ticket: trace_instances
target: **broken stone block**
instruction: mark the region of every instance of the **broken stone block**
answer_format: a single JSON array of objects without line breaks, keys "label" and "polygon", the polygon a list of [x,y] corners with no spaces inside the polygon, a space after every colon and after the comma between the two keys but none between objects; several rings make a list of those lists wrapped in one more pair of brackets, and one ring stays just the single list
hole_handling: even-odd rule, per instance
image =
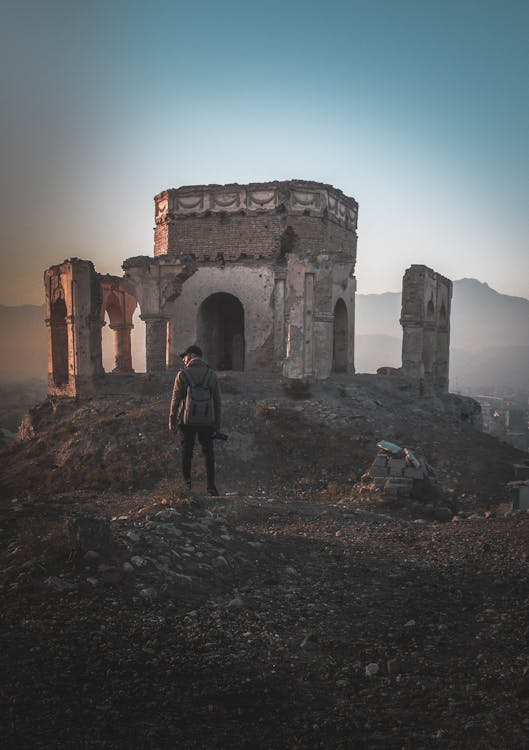
[{"label": "broken stone block", "polygon": [[374,478],[387,477],[389,473],[389,472],[388,468],[384,467],[372,467],[369,471],[370,476]]},{"label": "broken stone block", "polygon": [[525,511],[529,510],[529,481],[521,483],[511,483],[512,499],[512,510]]},{"label": "broken stone block", "polygon": [[397,478],[389,477],[384,484],[384,494],[408,497],[411,493],[413,485],[413,480],[400,477]]},{"label": "broken stone block", "polygon": [[392,458],[389,463],[390,476],[401,476],[403,473],[407,465],[405,459],[396,458]]},{"label": "broken stone block", "polygon": [[425,477],[424,471],[420,468],[416,468],[408,466],[403,470],[403,476],[408,478],[420,480]]}]

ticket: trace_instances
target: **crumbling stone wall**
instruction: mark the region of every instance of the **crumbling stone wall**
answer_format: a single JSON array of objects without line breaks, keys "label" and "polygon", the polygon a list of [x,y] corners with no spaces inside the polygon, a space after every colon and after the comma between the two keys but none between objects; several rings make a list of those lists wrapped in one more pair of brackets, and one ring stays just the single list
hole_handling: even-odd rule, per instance
[{"label": "crumbling stone wall", "polygon": [[450,315],[452,291],[452,282],[424,265],[413,265],[406,270],[403,280],[402,297],[401,324],[403,328],[402,359],[402,373],[414,382],[419,396],[448,393],[449,373]]},{"label": "crumbling stone wall", "polygon": [[100,315],[102,296],[99,278],[91,262],[73,258],[46,270],[44,276],[46,299],[46,323],[48,331],[48,390],[51,395],[67,396],[89,395],[93,392],[94,382],[103,373],[101,351],[101,328]]},{"label": "crumbling stone wall", "polygon": [[[197,272],[182,286],[182,293],[165,308],[172,330],[170,360],[192,340],[201,344],[215,367],[252,368],[271,361],[292,378],[315,377],[325,379],[333,369],[354,372],[354,315],[357,203],[329,185],[303,181],[195,186],[164,191],[155,197],[155,257],[168,259],[190,256],[196,260]],[[221,320],[238,315],[239,319],[230,330]]]},{"label": "crumbling stone wall", "polygon": [[180,362],[178,353],[192,342],[199,342],[211,364],[218,369],[250,369],[271,363],[292,378],[326,378],[332,370],[354,373],[354,340],[355,276],[358,203],[328,184],[295,180],[287,182],[194,186],[164,191],[155,197],[155,236],[154,257],[138,256],[123,261],[123,278],[96,273],[91,262],[74,259],[46,270],[45,278],[48,309],[50,393],[74,396],[89,391],[103,372],[101,352],[101,331],[107,313],[114,334],[116,372],[132,372],[130,337],[134,310],[138,304],[146,327],[146,360],[148,373],[175,368]]}]

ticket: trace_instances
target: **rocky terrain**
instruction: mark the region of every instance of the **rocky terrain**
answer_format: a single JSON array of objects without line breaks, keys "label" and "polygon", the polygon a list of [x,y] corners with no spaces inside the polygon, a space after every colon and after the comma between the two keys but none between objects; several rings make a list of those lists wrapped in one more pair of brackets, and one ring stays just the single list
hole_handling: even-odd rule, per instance
[{"label": "rocky terrain", "polygon": [[[529,516],[512,511],[507,483],[514,478],[513,467],[527,456],[473,428],[468,402],[452,397],[417,401],[399,378],[334,376],[328,383],[310,386],[282,382],[276,375],[222,374],[227,443],[217,443],[219,498],[205,498],[203,469],[197,453],[191,493],[180,483],[178,445],[167,432],[168,379],[108,378],[104,393],[86,402],[47,402],[31,411],[20,430],[24,439],[1,452],[0,583],[3,598],[0,661],[0,720],[5,748],[529,748],[527,619],[529,546]],[[366,476],[381,439],[394,441],[425,457],[436,474],[414,497],[386,497]]]}]

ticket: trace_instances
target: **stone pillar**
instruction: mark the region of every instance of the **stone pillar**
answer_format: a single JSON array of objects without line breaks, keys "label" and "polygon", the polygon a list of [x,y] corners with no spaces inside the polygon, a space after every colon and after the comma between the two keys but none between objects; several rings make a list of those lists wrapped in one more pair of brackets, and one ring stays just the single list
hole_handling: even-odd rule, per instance
[{"label": "stone pillar", "polygon": [[303,376],[309,376],[313,374],[314,365],[313,362],[314,353],[313,349],[314,315],[314,293],[315,277],[314,273],[305,273],[304,290],[304,316],[303,339]]},{"label": "stone pillar", "polygon": [[449,389],[449,353],[450,335],[449,330],[439,330],[437,334],[437,357],[435,379],[435,388],[438,392],[447,393]]},{"label": "stone pillar", "polygon": [[414,380],[418,380],[424,378],[424,367],[422,359],[423,341],[423,328],[420,321],[408,321],[403,318],[400,319],[403,329],[402,352],[402,370],[404,374]]},{"label": "stone pillar", "polygon": [[131,335],[132,325],[124,324],[110,324],[110,329],[114,331],[114,341],[115,363],[114,372],[134,372],[132,365],[131,340]]},{"label": "stone pillar", "polygon": [[351,276],[350,279],[349,286],[351,297],[351,301],[348,307],[349,314],[348,329],[348,346],[347,369],[349,373],[354,374],[355,372],[355,338],[356,316],[356,299],[357,281],[355,276]]},{"label": "stone pillar", "polygon": [[103,375],[101,351],[101,327],[100,323],[101,291],[98,277],[91,262],[73,258],[46,270],[44,276],[46,295],[46,320],[48,328],[48,394],[56,396],[79,397],[89,396],[94,393],[96,380]]},{"label": "stone pillar", "polygon": [[276,273],[274,285],[274,357],[278,365],[283,361],[285,354],[285,274],[281,275]]},{"label": "stone pillar", "polygon": [[164,371],[166,367],[167,339],[167,319],[161,316],[149,315],[141,315],[141,319],[145,321],[146,327],[146,366],[147,372],[157,372]]},{"label": "stone pillar", "polygon": [[422,356],[424,376],[424,383],[422,395],[429,397],[433,395],[435,390],[434,384],[437,355],[436,347],[437,339],[435,324],[431,322],[425,322],[423,326],[423,345]]},{"label": "stone pillar", "polygon": [[320,379],[326,379],[330,374],[332,369],[333,351],[334,314],[331,312],[315,312],[312,317],[313,321],[312,331],[313,349],[313,374]]},{"label": "stone pillar", "polygon": [[416,383],[419,397],[448,392],[449,341],[450,321],[450,305],[452,293],[451,281],[423,265],[412,265],[405,273],[403,281],[401,322],[403,329],[402,356],[402,373]]}]

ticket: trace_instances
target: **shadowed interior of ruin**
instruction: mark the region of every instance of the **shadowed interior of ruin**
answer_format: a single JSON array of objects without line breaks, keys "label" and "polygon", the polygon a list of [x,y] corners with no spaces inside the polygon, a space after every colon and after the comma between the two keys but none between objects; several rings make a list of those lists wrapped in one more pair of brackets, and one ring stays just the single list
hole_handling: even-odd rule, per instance
[{"label": "shadowed interior of ruin", "polygon": [[202,343],[209,362],[214,369],[244,371],[244,311],[241,303],[235,296],[225,293],[216,293],[209,296],[201,305],[198,312],[197,328],[198,340]]},{"label": "shadowed interior of ruin", "polygon": [[347,353],[348,331],[347,309],[343,300],[339,299],[335,305],[334,314],[333,343],[333,372],[347,372]]}]

